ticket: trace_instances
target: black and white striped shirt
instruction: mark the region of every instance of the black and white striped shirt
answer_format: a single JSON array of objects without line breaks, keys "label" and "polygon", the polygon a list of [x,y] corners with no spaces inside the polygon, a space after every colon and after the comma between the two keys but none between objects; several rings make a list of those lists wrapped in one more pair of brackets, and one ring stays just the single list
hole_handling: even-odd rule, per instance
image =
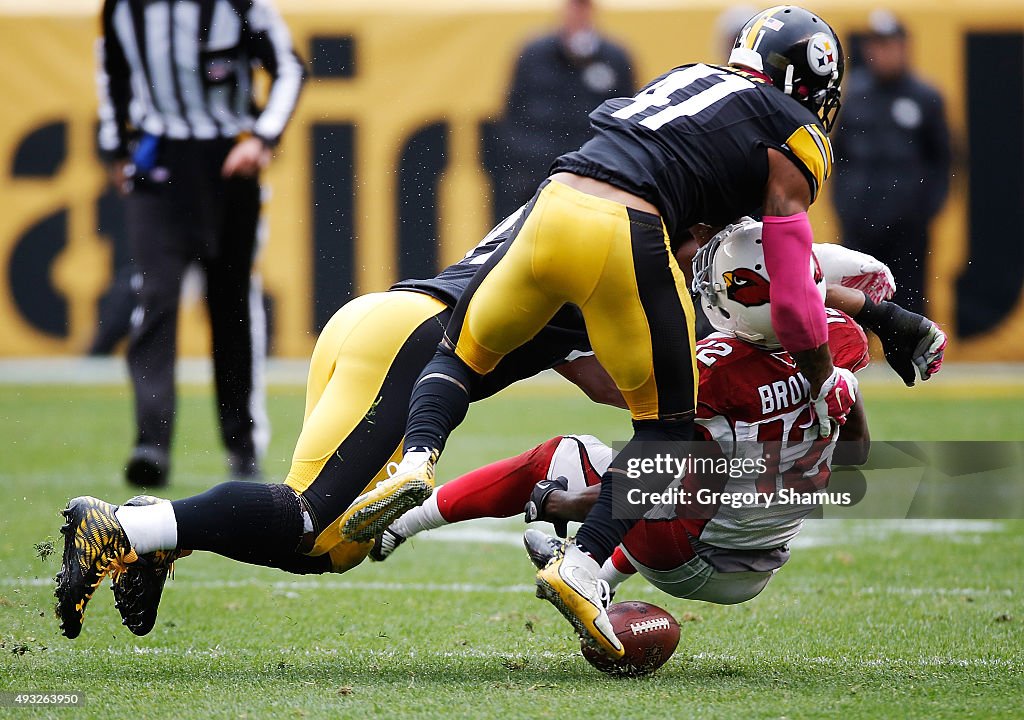
[{"label": "black and white striped shirt", "polygon": [[[294,50],[288,28],[268,0],[105,0],[102,18],[103,35],[99,45],[100,150],[108,158],[125,157],[131,130],[173,139],[232,138],[249,131],[269,145],[276,144],[293,112],[304,78],[304,66]],[[273,79],[265,107],[258,112],[253,99],[252,70],[257,63],[267,70]]]}]

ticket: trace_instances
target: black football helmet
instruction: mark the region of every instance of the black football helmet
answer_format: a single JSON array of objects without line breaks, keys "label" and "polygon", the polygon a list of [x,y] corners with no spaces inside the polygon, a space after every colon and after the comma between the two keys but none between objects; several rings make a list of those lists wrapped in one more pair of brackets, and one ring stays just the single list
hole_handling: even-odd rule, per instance
[{"label": "black football helmet", "polygon": [[832,28],[818,16],[798,6],[785,5],[768,8],[749,19],[739,31],[728,64],[748,68],[767,76],[774,86],[795,99],[818,116],[827,132],[831,130],[840,107],[840,84],[844,71],[844,61],[841,43]]}]

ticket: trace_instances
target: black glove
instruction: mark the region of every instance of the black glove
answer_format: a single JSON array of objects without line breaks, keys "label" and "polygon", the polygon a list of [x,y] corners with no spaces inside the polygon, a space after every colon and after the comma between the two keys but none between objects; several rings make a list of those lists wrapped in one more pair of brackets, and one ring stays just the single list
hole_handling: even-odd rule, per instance
[{"label": "black glove", "polygon": [[544,514],[544,505],[549,495],[556,490],[568,491],[568,479],[562,476],[552,479],[544,479],[536,484],[525,507],[525,519],[527,523],[543,520],[551,522],[554,527],[556,534],[560,537],[565,538],[568,530],[568,523],[564,520],[547,518]]},{"label": "black glove", "polygon": [[946,344],[946,336],[936,324],[924,316],[908,311],[896,304],[886,301],[876,304],[866,296],[864,307],[856,316],[857,322],[877,335],[881,342],[886,360],[908,387],[913,386],[918,376],[925,381],[941,367],[943,354]]}]

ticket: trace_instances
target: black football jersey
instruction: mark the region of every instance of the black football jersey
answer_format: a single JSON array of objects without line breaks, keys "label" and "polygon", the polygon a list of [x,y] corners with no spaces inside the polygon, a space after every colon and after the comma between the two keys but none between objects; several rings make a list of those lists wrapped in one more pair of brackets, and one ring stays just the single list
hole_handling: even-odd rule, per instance
[{"label": "black football jersey", "polygon": [[411,290],[430,295],[453,308],[465,291],[476,272],[511,235],[516,222],[522,216],[525,206],[513,213],[496,226],[472,249],[467,253],[463,259],[445,269],[435,277],[426,279],[408,279],[400,281],[391,287],[392,290]]},{"label": "black football jersey", "polygon": [[[517,221],[524,211],[525,206],[508,217],[491,230],[479,244],[469,251],[463,259],[445,269],[435,277],[426,279],[406,279],[395,284],[389,289],[420,292],[439,300],[453,308],[465,292],[475,274],[512,235]],[[515,356],[510,355],[502,361],[528,365],[541,364],[534,372],[554,365],[577,352],[586,353],[591,350],[582,315],[578,307],[568,304],[561,308],[540,333],[520,349]]]},{"label": "black football jersey", "polygon": [[698,222],[720,227],[760,209],[768,176],[766,147],[782,151],[799,167],[808,180],[813,201],[831,170],[833,152],[820,121],[810,110],[758,77],[738,69],[699,64],[683,65],[659,77],[632,98],[616,98],[603,103],[589,115],[595,135],[577,151],[559,157],[552,166],[551,172],[565,171],[602,180],[645,199],[659,208],[673,242],[685,237],[686,229]]}]

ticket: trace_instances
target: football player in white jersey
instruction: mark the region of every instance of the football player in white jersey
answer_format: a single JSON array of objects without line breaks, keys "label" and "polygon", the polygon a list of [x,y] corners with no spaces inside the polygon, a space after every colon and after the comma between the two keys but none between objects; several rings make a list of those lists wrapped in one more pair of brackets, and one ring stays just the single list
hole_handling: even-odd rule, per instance
[{"label": "football player in white jersey", "polygon": [[[781,348],[771,327],[767,274],[760,245],[760,223],[747,219],[722,231],[699,251],[694,263],[694,284],[709,320],[717,331],[696,345],[699,373],[698,422],[706,439],[714,440],[727,455],[758,454],[777,458],[769,489],[758,475],[732,479],[716,491],[728,498],[741,498],[744,490],[756,488],[773,496],[774,502],[732,502],[705,504],[693,513],[670,507],[636,524],[601,569],[600,578],[611,590],[636,571],[657,587],[674,596],[725,604],[745,601],[757,595],[789,557],[788,545],[816,504],[791,503],[793,492],[822,491],[828,484],[833,458],[844,464],[860,464],[866,459],[869,437],[862,399],[858,398],[842,430],[825,439],[812,429],[806,384],[789,355]],[[526,502],[528,520],[549,519],[564,536],[566,521],[584,519],[599,490],[600,478],[612,461],[613,450],[591,436],[559,436],[520,455],[481,468],[443,485],[425,504],[401,516],[377,540],[370,558],[383,561],[406,539],[425,530],[475,517],[511,517]],[[865,291],[844,294],[853,311],[861,301],[883,309],[892,290],[891,277],[870,258],[840,254],[826,264],[836,285],[859,283]],[[855,373],[869,364],[868,347],[863,330],[845,312],[828,310],[829,345],[836,365]],[[921,378],[926,380],[940,366],[946,338],[938,331],[913,356]],[[524,539],[532,560],[540,566],[552,559],[562,543],[536,530],[528,530]],[[824,294],[823,274],[816,261],[808,269]]]}]

